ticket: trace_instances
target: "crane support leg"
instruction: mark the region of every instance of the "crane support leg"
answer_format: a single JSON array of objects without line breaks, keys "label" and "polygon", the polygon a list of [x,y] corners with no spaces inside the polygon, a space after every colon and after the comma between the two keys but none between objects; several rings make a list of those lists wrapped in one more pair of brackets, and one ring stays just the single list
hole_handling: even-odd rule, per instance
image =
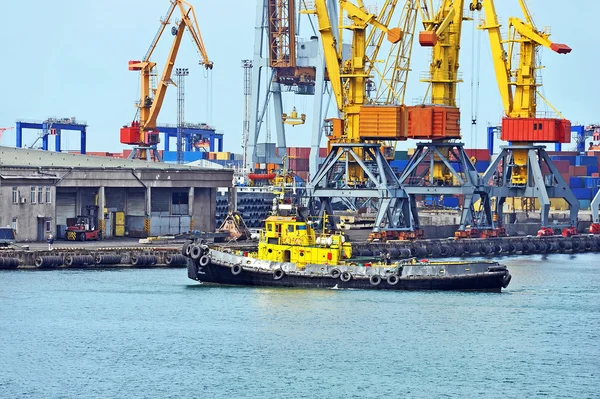
[{"label": "crane support leg", "polygon": [[[550,198],[562,198],[570,205],[570,217],[568,225],[552,225],[552,227],[567,227],[576,226],[579,207],[579,202],[542,146],[527,146],[504,146],[496,159],[489,167],[483,176],[483,189],[488,192],[490,197],[496,197],[498,202],[507,198],[515,197],[538,198],[541,208],[541,227],[549,227]],[[514,163],[514,149],[520,152],[527,150],[526,180],[521,184],[515,184],[512,178]],[[500,220],[502,217],[502,209],[498,206],[498,213]]]},{"label": "crane support leg", "polygon": [[591,202],[592,221],[592,225],[590,227],[590,233],[595,234],[600,234],[600,221],[599,217],[600,197],[600,189],[599,189]]},{"label": "crane support leg", "polygon": [[[486,209],[477,216],[472,206],[475,196],[482,196],[486,194],[480,190],[479,176],[464,149],[463,143],[436,142],[428,143],[418,143],[415,152],[400,176],[399,181],[408,195],[412,197],[419,195],[446,195],[463,197],[463,207],[459,230],[464,230],[467,225],[472,225],[476,219],[484,228],[493,228],[490,209]],[[482,202],[482,206],[489,206],[489,202]],[[482,216],[489,216],[482,220]]]},{"label": "crane support leg", "polygon": [[[332,143],[332,148],[318,172],[306,187],[306,195],[310,202],[316,198],[320,199],[322,204],[331,204],[331,200],[335,198],[346,198],[354,200],[369,198],[376,199],[378,206],[374,231],[385,230],[411,231],[419,227],[418,216],[415,204],[401,187],[391,168],[381,153],[379,144],[367,143]],[[358,169],[367,178],[358,180],[350,174]],[[350,163],[355,167],[349,168]]]}]

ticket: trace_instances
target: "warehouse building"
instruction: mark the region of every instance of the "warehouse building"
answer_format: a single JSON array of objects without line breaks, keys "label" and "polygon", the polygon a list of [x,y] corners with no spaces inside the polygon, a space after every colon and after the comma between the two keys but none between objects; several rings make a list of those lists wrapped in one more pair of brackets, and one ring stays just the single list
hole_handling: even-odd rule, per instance
[{"label": "warehouse building", "polygon": [[36,150],[0,147],[0,226],[13,226],[19,241],[41,241],[50,233],[61,239],[64,235],[67,225],[80,215],[93,215],[105,238],[125,236],[142,237],[174,234],[196,230],[203,231],[214,231],[217,187],[231,187],[233,175],[231,170],[224,169],[216,170],[184,165],[179,165]]}]

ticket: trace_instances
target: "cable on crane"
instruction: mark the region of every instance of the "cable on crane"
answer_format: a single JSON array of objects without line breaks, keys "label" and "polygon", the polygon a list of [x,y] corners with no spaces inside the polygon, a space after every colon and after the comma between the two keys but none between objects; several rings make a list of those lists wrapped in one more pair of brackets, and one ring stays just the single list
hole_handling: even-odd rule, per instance
[{"label": "cable on crane", "polygon": [[[476,28],[475,24],[473,24],[472,45],[472,60],[474,60],[471,64],[471,134],[471,139],[474,148],[477,148],[477,131],[476,133],[478,115],[479,101],[480,71],[480,66],[481,34],[481,30]],[[474,38],[477,34],[477,40]]]}]

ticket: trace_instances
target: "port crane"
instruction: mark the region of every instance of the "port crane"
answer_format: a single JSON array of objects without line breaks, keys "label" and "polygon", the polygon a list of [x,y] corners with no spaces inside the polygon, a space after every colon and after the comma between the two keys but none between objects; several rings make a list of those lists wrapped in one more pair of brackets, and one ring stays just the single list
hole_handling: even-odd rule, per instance
[{"label": "port crane", "polygon": [[[419,44],[423,47],[431,47],[431,60],[428,73],[421,81],[428,83],[427,93],[422,104],[407,107],[408,122],[407,135],[409,139],[424,140],[418,143],[415,151],[398,179],[410,196],[425,195],[450,195],[463,197],[463,205],[459,227],[458,236],[494,235],[493,230],[487,229],[483,219],[488,220],[492,217],[486,193],[477,189],[480,185],[480,177],[461,143],[460,114],[456,99],[457,87],[462,80],[459,71],[459,59],[463,22],[472,19],[465,15],[464,8],[465,2],[461,0],[442,0],[437,10],[433,10],[433,2],[429,0],[421,0],[418,7],[424,29],[419,32]],[[480,202],[486,211],[475,213],[474,202],[476,198],[481,198]]]},{"label": "port crane", "polygon": [[[300,14],[296,11],[303,6],[304,0],[257,0],[254,46],[254,55],[251,61],[251,83],[248,95],[252,97],[249,108],[249,133],[244,145],[244,166],[247,172],[251,170],[257,173],[256,163],[275,163],[282,166],[283,158],[286,154],[286,126],[303,125],[306,121],[306,115],[297,111],[296,106],[288,113],[284,112],[283,103],[283,95],[287,92],[300,96],[315,96],[320,101],[315,106],[315,120],[319,122],[321,93],[324,77],[324,66],[317,67],[316,57],[312,53],[317,53],[318,45],[315,35],[311,40],[303,41],[298,37]],[[262,153],[258,148],[260,134],[267,124],[270,106],[274,115],[274,126],[276,134],[277,154]],[[265,136],[266,145],[270,144],[270,134]]]},{"label": "port crane", "polygon": [[[137,108],[136,116],[131,124],[120,129],[120,137],[121,143],[135,146],[129,158],[150,159],[149,152],[153,152],[154,159],[160,159],[156,147],[159,141],[159,135],[156,129],[158,116],[162,106],[168,85],[174,84],[171,77],[178,52],[184,32],[187,29],[200,55],[199,64],[209,71],[213,68],[213,62],[209,60],[200,31],[194,9],[192,5],[182,0],[171,0],[170,6],[165,17],[161,19],[159,29],[145,55],[141,61],[128,61],[129,71],[140,71],[141,85],[140,101],[136,104]],[[157,64],[150,60],[155,49],[176,10],[180,12],[179,18],[170,29],[174,39],[156,89],[151,86],[151,81],[157,74],[156,68]]]},{"label": "port crane", "polygon": [[[555,43],[549,40],[550,35],[546,30],[537,30],[525,0],[517,0],[524,15],[524,20],[514,17],[508,19],[508,38],[503,40],[493,0],[471,0],[470,10],[484,11],[484,21],[480,28],[488,32],[495,74],[505,114],[502,120],[501,138],[511,144],[501,147],[500,153],[483,175],[483,190],[487,191],[490,197],[496,197],[496,211],[501,224],[503,203],[507,197],[520,197],[537,198],[541,206],[541,228],[552,231],[548,223],[550,204],[549,198],[563,198],[570,204],[570,225],[560,227],[571,227],[576,225],[579,203],[575,196],[546,152],[545,147],[533,143],[570,143],[571,123],[560,114],[539,92],[541,82],[538,77],[538,55],[541,47],[546,47],[559,54],[569,54],[572,48],[564,44]],[[560,117],[548,117],[537,113],[537,101],[540,97]]]},{"label": "port crane", "polygon": [[[326,128],[329,152],[322,165],[307,186],[306,191],[313,213],[333,215],[331,202],[335,198],[350,200],[361,198],[377,199],[377,212],[375,219],[374,232],[385,231],[418,231],[418,216],[415,204],[401,187],[396,176],[382,153],[382,141],[406,140],[406,116],[405,107],[394,94],[383,104],[369,101],[367,94],[378,52],[382,45],[384,33],[392,47],[391,52],[404,48],[395,54],[411,54],[405,50],[412,42],[412,32],[390,26],[398,1],[385,1],[378,16],[367,12],[361,1],[356,5],[346,0],[337,0],[337,9],[333,1],[317,0],[313,12],[317,17],[326,68],[339,117],[329,119]],[[383,84],[392,88],[401,80],[404,85],[411,56],[395,56],[391,70],[391,80],[381,79]],[[415,1],[408,0],[408,7],[397,7],[404,11],[400,16],[398,26],[411,26],[406,21],[415,18]],[[351,32],[351,54],[344,56],[343,47],[344,33]],[[349,23],[345,24],[342,16],[346,16]],[[329,221],[335,224],[335,218],[331,217]],[[367,51],[368,46],[374,46],[373,50]]]}]

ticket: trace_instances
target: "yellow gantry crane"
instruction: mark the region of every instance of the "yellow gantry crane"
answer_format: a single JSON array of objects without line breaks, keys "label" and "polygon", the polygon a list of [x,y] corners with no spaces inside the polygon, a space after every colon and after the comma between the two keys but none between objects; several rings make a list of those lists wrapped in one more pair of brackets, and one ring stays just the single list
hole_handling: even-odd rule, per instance
[{"label": "yellow gantry crane", "polygon": [[[572,49],[566,45],[551,42],[547,31],[537,29],[527,6],[525,0],[518,0],[525,20],[514,17],[508,19],[508,39],[502,38],[493,0],[471,0],[470,10],[484,10],[484,24],[480,28],[488,31],[495,74],[505,113],[502,122],[501,138],[512,144],[504,148],[483,176],[483,183],[490,186],[491,195],[498,198],[497,203],[498,212],[501,216],[502,205],[506,197],[537,197],[542,207],[542,227],[547,227],[550,204],[549,198],[564,198],[570,205],[570,225],[573,226],[576,222],[579,203],[546,152],[544,147],[533,143],[570,143],[571,124],[539,92],[540,82],[537,75],[541,67],[538,63],[538,54],[541,47],[546,47],[559,54],[568,54]],[[537,113],[538,97],[545,102],[559,117],[547,117]]]},{"label": "yellow gantry crane", "polygon": [[[319,170],[307,186],[307,193],[310,198],[319,198],[321,205],[320,213],[331,213],[329,206],[332,198],[341,198],[345,201],[361,198],[377,199],[375,229],[396,230],[413,230],[418,223],[416,219],[416,207],[401,188],[394,173],[381,152],[381,146],[384,141],[406,140],[406,108],[403,103],[406,80],[408,74],[416,8],[416,0],[406,0],[397,27],[390,27],[392,18],[399,2],[395,0],[385,1],[378,15],[368,12],[360,0],[355,4],[347,0],[337,0],[337,9],[334,1],[316,0],[314,12],[317,17],[327,73],[340,117],[328,119],[327,132],[329,153]],[[377,56],[383,44],[385,35],[390,43],[390,56],[381,69],[376,68]],[[381,89],[373,99],[368,96],[368,87],[372,85],[375,74],[379,79]],[[351,35],[350,51],[345,51],[344,35]]]},{"label": "yellow gantry crane", "polygon": [[[157,118],[161,109],[168,85],[174,84],[171,78],[175,62],[184,32],[186,27],[200,55],[199,64],[208,69],[213,69],[213,63],[209,60],[200,31],[194,9],[192,5],[182,0],[172,0],[165,18],[161,19],[161,24],[157,33],[144,57],[141,61],[129,61],[129,70],[140,71],[141,83],[141,91],[139,103],[136,105],[138,109],[136,116],[130,126],[123,127],[120,131],[121,143],[136,146],[131,156],[145,159],[149,158],[147,152],[154,149],[159,140],[156,128]],[[171,32],[174,37],[167,59],[166,63],[156,88],[151,86],[152,77],[157,76],[156,63],[150,60],[157,45],[176,10],[180,11],[180,17],[171,28]]]}]

